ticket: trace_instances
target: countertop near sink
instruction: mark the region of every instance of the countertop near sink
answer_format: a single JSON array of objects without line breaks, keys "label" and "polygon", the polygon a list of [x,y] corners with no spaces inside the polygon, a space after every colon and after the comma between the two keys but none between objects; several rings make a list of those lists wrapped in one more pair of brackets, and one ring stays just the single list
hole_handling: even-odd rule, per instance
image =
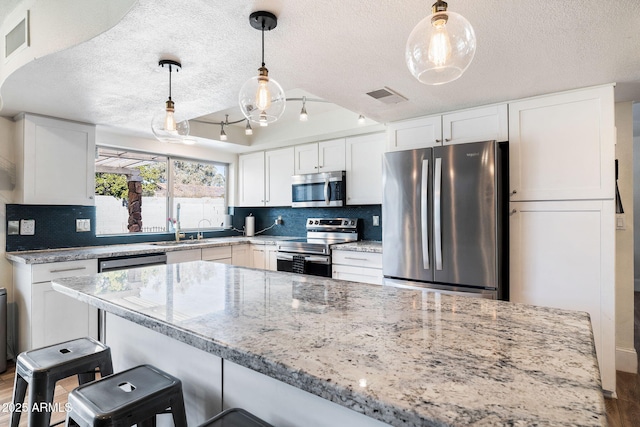
[{"label": "countertop near sink", "polygon": [[359,241],[347,243],[337,244],[331,246],[331,250],[339,250],[359,252],[382,253],[382,241],[368,241]]},{"label": "countertop near sink", "polygon": [[211,238],[193,242],[186,239],[180,242],[161,242],[162,244],[147,243],[123,245],[112,245],[31,251],[7,252],[5,256],[9,261],[25,264],[39,264],[57,262],[103,258],[121,256],[127,256],[157,253],[163,253],[194,248],[199,248],[234,245],[239,244],[258,244],[273,245],[278,241],[298,238],[286,236],[264,236],[244,237],[233,237]]}]

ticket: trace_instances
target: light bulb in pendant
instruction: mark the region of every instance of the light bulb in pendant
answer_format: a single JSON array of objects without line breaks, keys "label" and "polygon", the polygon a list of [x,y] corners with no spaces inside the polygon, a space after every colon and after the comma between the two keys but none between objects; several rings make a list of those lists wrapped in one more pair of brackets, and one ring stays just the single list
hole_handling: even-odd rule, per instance
[{"label": "light bulb in pendant", "polygon": [[271,95],[268,86],[269,81],[268,74],[268,70],[264,67],[259,68],[260,74],[258,78],[258,88],[256,93],[256,97],[255,104],[258,109],[262,111],[268,110],[271,104]]},{"label": "light bulb in pendant", "polygon": [[175,133],[176,131],[176,123],[174,113],[175,109],[174,106],[174,102],[170,99],[166,101],[166,113],[164,121],[164,130],[168,132]]},{"label": "light bulb in pendant", "polygon": [[451,44],[449,35],[447,31],[445,23],[444,24],[441,20],[434,23],[435,30],[430,38],[428,52],[428,59],[437,67],[445,67],[451,57]]}]

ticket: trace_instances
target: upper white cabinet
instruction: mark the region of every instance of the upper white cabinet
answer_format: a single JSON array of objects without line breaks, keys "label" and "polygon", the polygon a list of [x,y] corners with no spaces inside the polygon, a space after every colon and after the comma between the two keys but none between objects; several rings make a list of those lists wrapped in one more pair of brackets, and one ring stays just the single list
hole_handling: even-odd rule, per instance
[{"label": "upper white cabinet", "polygon": [[345,138],[330,140],[314,143],[295,146],[295,175],[302,174],[345,170]]},{"label": "upper white cabinet", "polygon": [[429,116],[400,122],[390,123],[388,129],[388,151],[395,151],[444,145],[491,140],[504,141],[508,140],[508,109],[506,104],[487,106],[440,115]]},{"label": "upper white cabinet", "polygon": [[265,198],[265,156],[264,151],[254,153],[239,155],[238,191],[238,202],[239,206],[263,206]]},{"label": "upper white cabinet", "polygon": [[265,206],[291,206],[292,202],[291,182],[291,178],[294,173],[294,147],[285,147],[287,148],[278,149],[265,152],[265,198],[264,202]]},{"label": "upper white cabinet", "polygon": [[614,197],[614,160],[615,138],[614,115],[614,91],[612,85],[534,98],[511,103],[509,109],[510,190],[512,200],[548,200],[605,199]]},{"label": "upper white cabinet", "polygon": [[245,207],[260,206],[291,206],[291,178],[294,167],[294,147],[287,147],[279,149],[239,155],[238,204]]},{"label": "upper white cabinet", "polygon": [[385,133],[372,134],[346,138],[346,164],[347,204],[382,204],[382,157],[384,150],[386,137]]},{"label": "upper white cabinet", "polygon": [[17,169],[15,194],[17,203],[33,204],[94,205],[95,188],[95,127],[92,125],[39,116],[30,114],[22,114],[17,121],[16,132],[17,139],[16,162]]}]

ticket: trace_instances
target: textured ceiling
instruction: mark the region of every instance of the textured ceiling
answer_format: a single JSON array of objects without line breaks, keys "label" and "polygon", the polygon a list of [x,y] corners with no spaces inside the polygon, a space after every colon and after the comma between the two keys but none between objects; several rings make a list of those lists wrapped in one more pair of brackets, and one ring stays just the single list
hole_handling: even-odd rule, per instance
[{"label": "textured ceiling", "polygon": [[[0,88],[3,104],[1,115],[9,116],[24,111],[147,132],[154,111],[161,109],[168,93],[168,75],[156,66],[160,58],[180,59],[184,68],[173,76],[173,96],[177,109],[191,118],[209,115],[209,119],[224,119],[224,113],[231,113],[230,120],[241,118],[237,103],[238,92],[244,81],[255,75],[260,64],[260,33],[248,24],[248,15],[255,10],[269,10],[278,16],[278,27],[265,35],[265,59],[271,75],[288,91],[303,91],[380,122],[385,122],[598,84],[621,82],[615,96],[629,100],[635,99],[640,82],[640,0],[573,0],[560,2],[556,0],[449,0],[449,9],[465,16],[475,28],[478,48],[473,63],[459,80],[440,86],[425,86],[413,78],[404,62],[404,47],[410,31],[429,11],[431,3],[423,0],[378,0],[374,1],[316,0],[225,1],[217,0],[139,0],[115,27],[79,45],[34,60],[8,76]],[[365,93],[387,86],[410,99],[402,104],[385,105]]]}]

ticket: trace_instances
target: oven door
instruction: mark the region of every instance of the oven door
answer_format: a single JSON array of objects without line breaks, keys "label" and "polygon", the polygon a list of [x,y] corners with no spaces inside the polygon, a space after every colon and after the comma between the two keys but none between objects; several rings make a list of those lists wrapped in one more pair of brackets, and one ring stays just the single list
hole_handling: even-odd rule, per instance
[{"label": "oven door", "polygon": [[345,195],[345,171],[339,171],[337,172],[331,172],[303,175],[297,175],[292,177],[292,207],[335,207],[344,205]]},{"label": "oven door", "polygon": [[277,271],[289,272],[301,274],[305,274],[326,277],[332,277],[331,264],[331,257],[328,255],[315,255],[277,252]]}]

